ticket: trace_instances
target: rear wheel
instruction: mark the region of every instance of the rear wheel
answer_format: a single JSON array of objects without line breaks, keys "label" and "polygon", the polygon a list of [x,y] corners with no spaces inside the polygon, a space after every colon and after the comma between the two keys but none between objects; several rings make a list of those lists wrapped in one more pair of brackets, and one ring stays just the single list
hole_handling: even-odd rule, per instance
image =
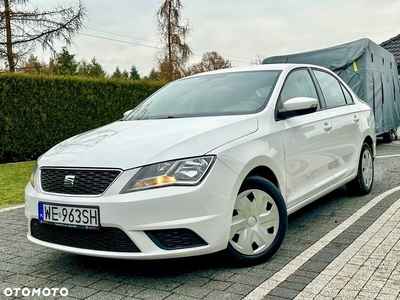
[{"label": "rear wheel", "polygon": [[392,141],[395,140],[399,139],[398,138],[397,131],[397,129],[392,129],[390,132]]},{"label": "rear wheel", "polygon": [[391,143],[395,138],[396,140],[396,137],[393,130],[391,130],[387,132],[382,135],[383,139],[384,142],[387,143]]},{"label": "rear wheel", "polygon": [[236,200],[232,216],[231,227],[227,252],[237,263],[248,265],[256,264],[265,261],[275,253],[281,245],[286,231],[287,223],[287,212],[285,203],[278,189],[269,181],[261,177],[254,176],[246,179],[243,183]]},{"label": "rear wheel", "polygon": [[347,184],[347,188],[351,191],[362,195],[367,194],[371,191],[373,183],[374,171],[374,165],[372,151],[368,144],[364,143],[362,148],[361,153],[359,160],[358,170],[356,178],[352,181]]}]

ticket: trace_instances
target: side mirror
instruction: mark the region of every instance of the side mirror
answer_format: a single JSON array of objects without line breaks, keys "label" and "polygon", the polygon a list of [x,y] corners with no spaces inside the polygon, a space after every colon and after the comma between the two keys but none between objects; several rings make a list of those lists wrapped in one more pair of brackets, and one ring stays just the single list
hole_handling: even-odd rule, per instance
[{"label": "side mirror", "polygon": [[303,115],[315,112],[317,110],[318,104],[318,100],[314,98],[306,97],[296,97],[288,100],[283,103],[283,110],[279,110],[278,113],[278,119],[284,119],[289,118],[295,116]]},{"label": "side mirror", "polygon": [[296,97],[288,100],[283,104],[283,106],[286,111],[294,111],[308,109],[317,109],[318,101],[318,100],[314,98],[304,97]]}]

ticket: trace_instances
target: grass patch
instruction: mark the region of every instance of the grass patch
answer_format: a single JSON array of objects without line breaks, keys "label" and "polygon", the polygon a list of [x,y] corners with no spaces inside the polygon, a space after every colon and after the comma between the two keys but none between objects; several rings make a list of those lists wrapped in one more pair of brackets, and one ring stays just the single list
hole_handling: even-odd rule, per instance
[{"label": "grass patch", "polygon": [[36,162],[34,161],[25,162],[8,164],[0,164],[0,207],[3,207],[15,204],[20,204],[24,202],[24,189],[26,185],[29,181],[30,175]]}]

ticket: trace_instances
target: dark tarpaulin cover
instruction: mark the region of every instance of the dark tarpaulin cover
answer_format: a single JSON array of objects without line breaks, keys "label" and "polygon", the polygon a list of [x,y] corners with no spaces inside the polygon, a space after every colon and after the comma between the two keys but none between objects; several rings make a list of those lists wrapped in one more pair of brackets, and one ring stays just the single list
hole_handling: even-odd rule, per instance
[{"label": "dark tarpaulin cover", "polygon": [[288,55],[270,57],[263,60],[263,64],[284,63],[300,63],[311,64],[326,67],[334,72],[351,87],[358,97],[366,102],[373,108],[376,122],[376,133],[380,134],[396,128],[400,126],[400,102],[399,79],[397,68],[397,64],[392,54],[369,39],[364,38],[352,42],[327,48],[306,52]]}]

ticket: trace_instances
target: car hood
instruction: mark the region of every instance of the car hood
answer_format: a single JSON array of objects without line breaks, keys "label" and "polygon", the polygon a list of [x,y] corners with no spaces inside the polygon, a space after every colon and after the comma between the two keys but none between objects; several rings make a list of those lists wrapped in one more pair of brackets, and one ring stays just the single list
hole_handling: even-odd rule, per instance
[{"label": "car hood", "polygon": [[77,135],[62,142],[55,146],[43,155],[38,161],[38,166],[71,167],[99,167],[129,169],[153,163],[187,157],[201,156],[222,145],[251,133],[257,130],[257,117],[253,115],[242,115],[240,116],[228,116],[168,119],[124,121],[118,121],[96,129]]}]

